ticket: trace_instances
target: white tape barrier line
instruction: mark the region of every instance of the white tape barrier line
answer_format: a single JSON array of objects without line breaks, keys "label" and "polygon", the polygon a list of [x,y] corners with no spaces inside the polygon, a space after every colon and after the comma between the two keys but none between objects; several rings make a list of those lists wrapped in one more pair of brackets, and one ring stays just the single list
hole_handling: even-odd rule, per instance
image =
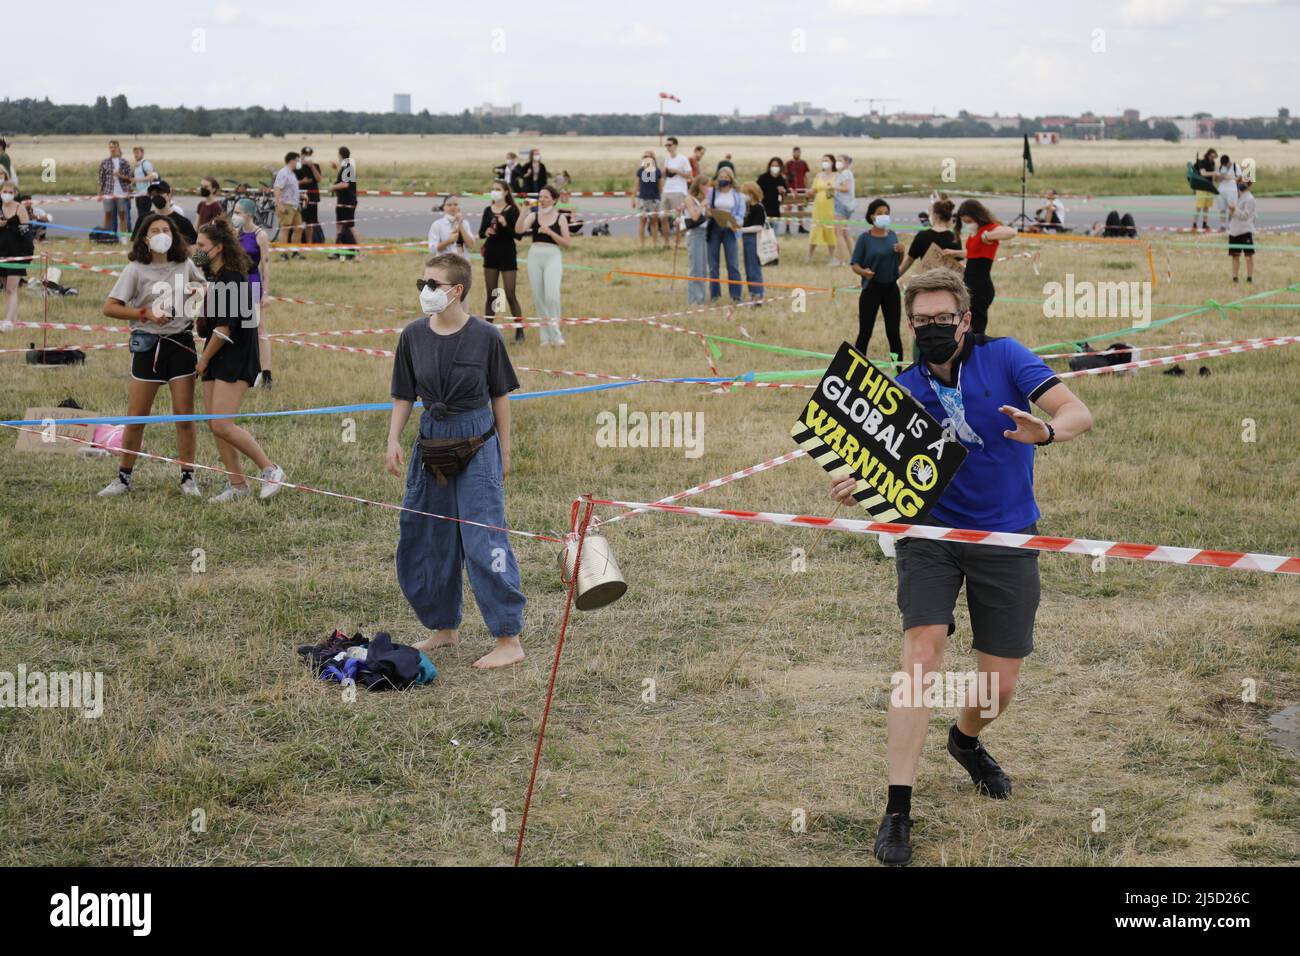
[{"label": "white tape barrier line", "polygon": [[[773,468],[807,455],[803,448],[740,470],[731,474],[701,484],[661,499],[654,504],[660,505],[670,504],[683,499],[719,487],[732,482]],[[593,520],[593,529],[620,521],[631,516],[642,514],[651,509],[640,509],[625,512],[605,520],[597,518]]]},{"label": "white tape barrier line", "polygon": [[1300,574],[1300,557],[1140,544],[1102,540],[968,530],[925,525],[910,525],[792,514],[704,508],[592,498],[592,503],[638,510],[651,510],[689,516],[741,521],[787,527],[820,528],[859,534],[885,534],[894,536],[956,541],[964,543],[1090,556],[1102,556],[1187,565],[1290,574]]}]

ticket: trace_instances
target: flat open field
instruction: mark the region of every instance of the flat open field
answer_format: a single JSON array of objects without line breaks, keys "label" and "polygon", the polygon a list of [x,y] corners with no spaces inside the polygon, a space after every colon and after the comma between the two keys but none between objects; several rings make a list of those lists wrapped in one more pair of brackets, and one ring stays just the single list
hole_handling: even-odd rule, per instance
[{"label": "flat open field", "polygon": [[[492,169],[510,148],[523,155],[530,146],[539,146],[549,171],[569,170],[577,190],[627,190],[644,148],[656,145],[655,137],[389,136],[344,136],[290,135],[283,139],[236,136],[119,137],[127,156],[132,145],[142,145],[161,173],[176,187],[195,189],[202,175],[268,183],[287,152],[311,143],[325,171],[340,144],[351,148],[362,188],[484,192]],[[682,137],[682,147],[707,146],[705,168],[711,173],[722,156],[730,152],[742,176],[757,177],[773,154],[788,158],[795,144],[815,169],[820,154],[846,152],[854,157],[859,196],[867,196],[901,184],[941,184],[950,189],[1020,192],[1021,138],[959,139],[881,139],[791,136],[787,137]],[[1300,143],[1225,138],[1172,144],[1162,141],[1072,141],[1033,147],[1036,170],[1028,185],[1032,194],[1051,186],[1063,192],[1099,195],[1186,194],[1185,163],[1212,144],[1238,161],[1256,160],[1260,193],[1300,189]],[[54,159],[58,183],[41,186],[55,193],[96,193],[96,172],[109,136],[23,138],[11,136],[9,152],[32,188],[44,160]],[[940,180],[946,159],[956,160],[955,181]]]},{"label": "flat open field", "polygon": [[[226,508],[179,497],[173,467],[142,461],[129,499],[96,500],[113,463],[16,453],[12,433],[0,438],[0,667],[105,672],[105,712],[94,721],[63,710],[0,709],[0,864],[505,863],[511,858],[564,600],[552,543],[515,539],[528,599],[525,664],[486,674],[469,667],[489,641],[468,594],[462,647],[434,654],[441,676],[430,688],[342,700],[338,687],[314,681],[293,650],[338,628],[419,640],[422,631],[395,584],[396,515],[382,508],[295,491]],[[857,864],[868,862],[885,790],[884,711],[901,640],[892,564],[870,539],[827,533],[800,574],[791,572],[793,548],[809,549],[816,533],[649,514],[608,531],[631,590],[621,602],[571,621],[525,847],[526,864]],[[926,864],[1271,864],[1300,862],[1300,763],[1266,741],[1268,713],[1300,699],[1300,591],[1293,577],[1045,554],[1037,640],[1012,708],[984,737],[1017,784],[1006,804],[980,798],[942,748],[951,712],[935,711],[916,792],[917,861]],[[1042,534],[1299,554],[1300,345],[1193,363],[1181,379],[1152,370],[1072,381],[1098,419],[1092,434],[1037,456]],[[506,487],[511,526],[544,533],[564,528],[576,493],[651,501],[790,450],[789,428],[807,392],[756,388],[716,395],[702,385],[650,385],[514,403],[514,465]],[[420,255],[374,255],[343,265],[316,257],[277,266],[277,293],[334,305],[268,307],[271,332],[394,326],[413,319]],[[1005,252],[1041,249],[1041,277],[1023,259],[998,263],[991,331],[1037,345],[1129,326],[1131,319],[1044,319],[1041,303],[1048,280],[1146,280],[1145,249],[1019,238]],[[356,413],[354,443],[341,416],[252,419],[246,423],[294,482],[385,502],[401,501],[401,483],[382,468],[387,413]],[[687,308],[682,285],[605,273],[614,268],[669,272],[670,252],[638,253],[632,240],[580,238],[567,259],[565,314],[643,316]],[[510,346],[516,365],[660,376],[708,374],[697,339],[629,325],[566,328],[566,349]],[[274,391],[249,393],[248,412],[388,400],[389,360],[277,344]],[[127,353],[94,350],[83,368],[42,371],[0,355],[0,411],[6,419],[71,396],[95,414],[125,412]],[[1293,235],[1262,244],[1254,288],[1228,284],[1228,258],[1216,242],[1168,249],[1173,283],[1161,272],[1155,310],[1283,287],[1300,279]],[[734,337],[741,322],[756,341],[829,351],[856,332],[855,295],[811,296],[800,314],[785,299],[729,318],[725,310],[667,320]],[[829,514],[825,476],[802,459],[696,498],[698,505]],[[1300,293],[1259,300],[1276,307],[1203,313],[1132,338],[1143,346],[1295,333]],[[597,447],[597,415],[622,404],[643,411],[703,411],[703,451]],[[50,320],[97,323],[111,277],[67,272],[81,296],[50,301]],[[851,285],[848,270],[804,265],[802,244],[788,237],[770,283]],[[722,373],[808,368],[816,362],[724,345]],[[415,145],[358,145],[363,171],[416,161]],[[458,163],[487,165],[504,140],[454,143]],[[973,667],[963,604],[946,666]],[[578,165],[590,144],[545,142],[547,163]],[[146,431],[146,451],[174,456],[174,431],[156,424]],[[582,380],[521,371],[525,391],[582,384]],[[213,159],[240,164],[250,144],[212,141]],[[119,341],[111,334],[50,332],[50,344]],[[772,148],[711,142],[749,162]],[[901,163],[905,144],[864,144],[864,160],[877,150]],[[165,171],[190,144],[150,149]],[[392,348],[395,335],[324,340]],[[200,462],[218,464],[212,439],[200,426]],[[41,337],[23,329],[0,337],[4,349]],[[39,300],[24,293],[22,319],[39,319]],[[84,155],[84,145],[53,143],[52,155]],[[1240,700],[1245,679],[1258,683],[1258,704]],[[733,681],[719,682],[740,648],[746,649]],[[1172,163],[1192,147],[1155,147]],[[206,571],[193,573],[194,548],[205,549]],[[205,811],[206,833],[191,830],[194,811]],[[806,812],[807,832],[791,830],[795,811]],[[537,312],[521,273],[523,309]]]}]

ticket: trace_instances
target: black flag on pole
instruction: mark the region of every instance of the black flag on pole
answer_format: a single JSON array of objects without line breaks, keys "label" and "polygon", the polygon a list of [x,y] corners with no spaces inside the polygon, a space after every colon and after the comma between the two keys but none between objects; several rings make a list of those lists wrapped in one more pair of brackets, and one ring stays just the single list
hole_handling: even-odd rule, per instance
[{"label": "black flag on pole", "polygon": [[1026,133],[1023,138],[1023,158],[1027,172],[1031,175],[1035,173],[1028,137]]}]

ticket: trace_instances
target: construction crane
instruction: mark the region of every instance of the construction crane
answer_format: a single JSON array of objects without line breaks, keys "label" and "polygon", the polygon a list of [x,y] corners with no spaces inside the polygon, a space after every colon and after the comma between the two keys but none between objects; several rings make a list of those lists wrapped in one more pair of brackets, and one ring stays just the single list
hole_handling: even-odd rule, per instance
[{"label": "construction crane", "polygon": [[[886,98],[871,97],[867,98],[855,98],[853,102],[857,103],[866,102],[868,105],[869,113],[874,114],[877,112],[875,107],[875,103],[901,102],[901,98]],[[881,113],[882,118],[885,114]]]}]

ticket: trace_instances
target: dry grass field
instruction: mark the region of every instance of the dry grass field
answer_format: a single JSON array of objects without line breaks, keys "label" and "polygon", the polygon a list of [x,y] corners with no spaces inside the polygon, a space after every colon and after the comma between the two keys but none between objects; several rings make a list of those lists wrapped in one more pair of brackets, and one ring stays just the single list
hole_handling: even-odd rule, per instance
[{"label": "dry grass field", "polygon": [[[418,640],[420,629],[394,581],[395,515],[388,510],[295,491],[226,508],[179,497],[172,467],[142,461],[130,499],[96,500],[113,464],[14,452],[12,434],[0,435],[0,667],[105,672],[105,714],[91,721],[65,710],[0,709],[0,864],[501,864],[510,861],[564,601],[552,543],[515,539],[528,601],[523,665],[485,674],[469,667],[489,643],[480,616],[468,605],[461,647],[433,655],[441,675],[430,688],[342,700],[338,687],[314,681],[293,650],[338,628]],[[571,620],[525,848],[526,864],[867,864],[885,792],[884,711],[901,638],[892,564],[869,539],[827,533],[802,574],[792,573],[792,549],[809,547],[815,533],[648,514],[608,531],[631,590],[618,604]],[[1013,800],[998,804],[978,796],[942,747],[951,712],[935,711],[914,802],[918,864],[1282,865],[1300,861],[1300,763],[1266,742],[1267,713],[1300,699],[1300,591],[1294,578],[1257,573],[1045,555],[1037,641],[1011,710],[984,738],[1017,783]],[[1297,345],[1192,364],[1181,379],[1152,370],[1072,382],[1098,419],[1092,434],[1037,456],[1042,533],[1300,554],[1300,401]],[[564,529],[576,493],[649,501],[791,450],[788,430],[807,392],[649,384],[514,403],[514,468],[506,484],[510,524],[533,532]],[[419,255],[282,263],[276,291],[336,305],[269,307],[270,331],[365,328],[414,319]],[[1051,279],[1145,280],[1144,249],[1024,239],[1004,251],[1041,250],[1041,277],[1022,259],[998,264],[991,331],[1035,345],[1126,327],[1130,319],[1046,319],[1039,304]],[[249,419],[249,427],[295,482],[394,503],[402,486],[382,468],[387,413],[355,413],[356,442],[346,442],[343,416]],[[687,308],[682,285],[607,274],[610,269],[670,270],[669,252],[638,253],[632,240],[581,238],[567,255],[564,294],[565,314],[643,316]],[[515,364],[656,377],[708,374],[698,340],[630,325],[567,328],[564,350],[511,345]],[[281,345],[274,350],[275,390],[249,394],[249,412],[388,400],[388,360]],[[0,414],[70,398],[101,415],[125,412],[127,352],[93,351],[84,367],[44,371],[0,355]],[[854,295],[811,296],[804,314],[779,301],[737,317],[757,341],[830,351],[857,330]],[[696,504],[828,514],[825,477],[804,459],[697,497]],[[644,411],[703,411],[705,450],[598,448],[596,415],[623,404]],[[1133,338],[1144,345],[1295,333],[1300,293],[1261,300],[1278,307],[1203,313]],[[1174,282],[1161,275],[1156,304],[1233,300],[1226,253],[1209,239],[1200,248],[1170,247]],[[544,142],[546,162],[577,169],[634,155],[638,143],[553,140]],[[805,265],[799,242],[786,237],[770,282],[850,286],[848,270]],[[80,297],[50,302],[51,320],[97,323],[111,278],[79,272]],[[1261,245],[1255,291],[1300,281],[1293,235]],[[808,368],[814,361],[724,346],[722,373]],[[420,163],[419,145],[374,139],[358,149],[364,172]],[[869,143],[862,156],[921,168],[943,144]],[[1127,162],[1148,148],[1060,147],[1070,162]],[[788,144],[709,141],[710,149],[752,163]],[[707,332],[735,337],[737,320],[720,311],[671,320]],[[456,142],[465,166],[490,165],[506,140]],[[973,667],[963,606],[946,666]],[[156,161],[199,170],[184,142],[150,149]],[[249,163],[247,142],[204,143],[222,162]],[[522,371],[525,391],[582,384],[574,379]],[[173,456],[174,432],[150,425],[145,450]],[[116,341],[99,333],[51,333],[50,344]],[[1151,146],[1151,163],[1177,162],[1191,147]],[[50,142],[50,156],[85,156],[84,145]],[[1260,162],[1294,162],[1294,147],[1273,146]],[[218,463],[210,435],[200,431],[200,461]],[[4,349],[40,336],[25,330],[0,336]],[[747,649],[733,681],[718,683],[739,649]],[[1258,682],[1259,703],[1241,702],[1244,679]],[[345,341],[391,349],[392,334]],[[39,318],[38,300],[24,294],[22,319]],[[206,572],[192,572],[193,549],[205,549]],[[375,305],[405,310],[404,318],[361,310]],[[1243,442],[1244,419],[1254,420],[1257,441]],[[193,811],[205,812],[206,832],[192,831]],[[284,144],[258,143],[268,163]],[[969,161],[994,164],[982,143]],[[521,273],[523,308],[536,311]]]},{"label": "dry grass field", "polygon": [[[343,144],[352,150],[362,188],[484,191],[492,169],[511,148],[522,155],[529,147],[539,147],[550,171],[569,170],[579,190],[626,190],[645,147],[655,145],[655,137],[481,136],[345,136],[291,135],[281,139],[226,135],[204,138],[169,136],[119,137],[127,156],[131,145],[141,145],[172,186],[194,189],[203,175],[267,183],[287,152],[311,143],[324,167]],[[787,157],[796,144],[813,167],[821,154],[847,152],[854,157],[860,196],[890,185],[939,183],[945,160],[956,159],[956,179],[948,187],[975,190],[1019,190],[1020,138],[958,139],[920,138],[883,139],[791,136],[787,137],[681,137],[684,149],[704,144],[708,171],[728,152],[743,176],[756,177],[772,154]],[[1094,194],[1187,194],[1184,164],[1212,144],[1239,161],[1255,159],[1261,192],[1300,189],[1300,143],[1224,138],[1173,144],[1162,141],[1068,141],[1052,146],[1035,146],[1035,190],[1051,185],[1062,191]],[[57,186],[41,186],[59,193],[94,193],[98,163],[106,154],[107,136],[27,137],[10,137],[10,155],[33,184],[46,160],[53,160]]]}]

